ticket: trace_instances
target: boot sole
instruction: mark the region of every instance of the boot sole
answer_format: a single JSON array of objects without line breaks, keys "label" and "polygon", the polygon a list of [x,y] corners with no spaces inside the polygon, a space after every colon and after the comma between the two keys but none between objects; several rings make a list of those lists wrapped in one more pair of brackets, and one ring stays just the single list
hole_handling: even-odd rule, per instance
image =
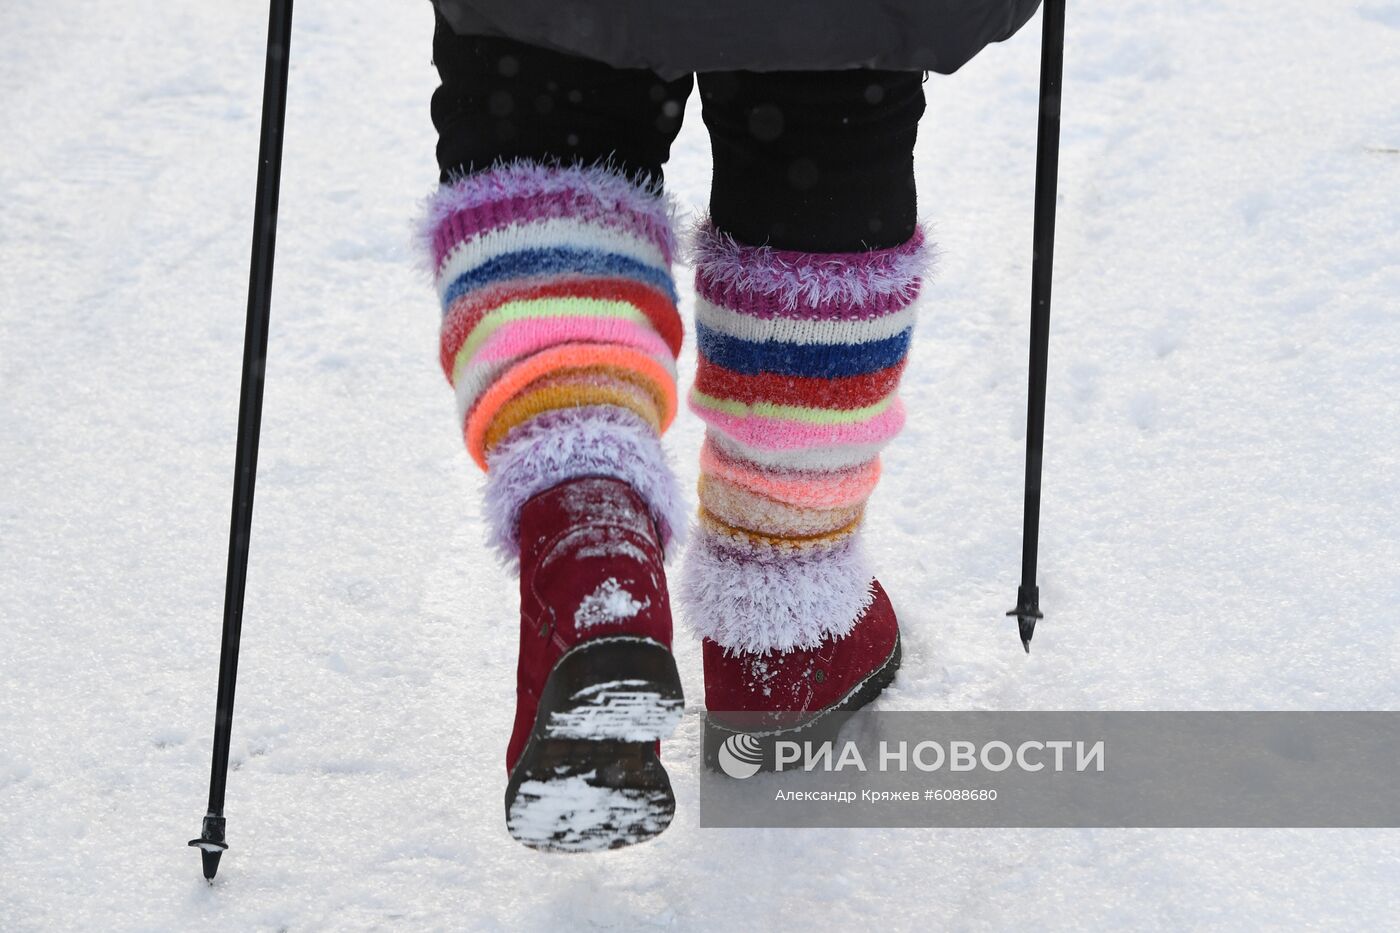
[{"label": "boot sole", "polygon": [[684,702],[679,675],[669,649],[654,640],[627,635],[591,640],[566,651],[547,678],[532,733],[510,777],[505,797],[507,829],[515,840],[542,851],[583,852],[617,848],[641,842],[663,832],[674,817],[675,801],[669,779],[656,753],[655,743],[670,736],[680,721]]},{"label": "boot sole", "polygon": [[[900,666],[902,657],[902,638],[897,632],[894,645],[888,657],[839,701],[797,724],[778,728],[763,728],[760,722],[752,730],[726,725],[707,713],[704,726],[703,756],[706,766],[712,771],[723,771],[718,755],[728,739],[737,736],[753,736],[768,739],[816,743],[835,739],[846,718],[838,714],[859,710],[875,700],[893,680]],[[770,744],[763,748],[759,772],[774,771],[773,753],[774,746]]]}]

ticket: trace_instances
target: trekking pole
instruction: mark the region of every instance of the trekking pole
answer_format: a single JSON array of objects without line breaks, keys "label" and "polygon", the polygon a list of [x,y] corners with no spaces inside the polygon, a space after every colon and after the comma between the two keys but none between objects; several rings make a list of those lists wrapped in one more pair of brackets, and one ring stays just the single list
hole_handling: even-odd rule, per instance
[{"label": "trekking pole", "polygon": [[1043,11],[1039,110],[1034,208],[1031,320],[1021,582],[1018,589],[1016,608],[1006,614],[1017,618],[1020,639],[1027,654],[1037,621],[1042,618],[1036,581],[1044,431],[1048,349],[1057,184],[1063,54],[1065,0],[1044,0]]},{"label": "trekking pole", "polygon": [[253,235],[243,360],[222,637],[208,805],[200,836],[187,844],[201,850],[203,876],[212,883],[222,854],[226,850],[224,804],[255,481],[267,347],[292,12],[292,0],[271,0],[264,83]]}]

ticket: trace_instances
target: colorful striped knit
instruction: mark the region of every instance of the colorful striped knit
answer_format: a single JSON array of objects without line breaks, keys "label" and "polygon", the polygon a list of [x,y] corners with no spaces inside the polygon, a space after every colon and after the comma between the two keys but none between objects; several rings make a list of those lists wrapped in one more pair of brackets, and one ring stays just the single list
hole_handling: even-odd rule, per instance
[{"label": "colorful striped knit", "polygon": [[683,338],[670,266],[676,249],[669,207],[658,190],[640,186],[606,167],[554,166],[524,161],[494,167],[443,186],[430,200],[424,235],[443,309],[439,361],[455,392],[464,438],[474,460],[488,472],[486,507],[494,542],[509,560],[517,557],[518,510],[531,495],[583,474],[614,476],[628,482],[649,502],[665,544],[683,528],[681,502],[658,440],[677,414],[675,361]]},{"label": "colorful striped knit", "polygon": [[695,244],[699,371],[688,404],[708,424],[701,460],[699,533],[686,554],[679,593],[695,630],[730,650],[753,653],[816,647],[826,639],[846,635],[870,600],[872,575],[862,555],[858,534],[867,500],[879,478],[879,452],[901,429],[906,415],[896,392],[910,343],[921,274],[928,259],[921,230],[899,247],[860,253],[813,254],[742,245],[707,224],[700,225]]}]

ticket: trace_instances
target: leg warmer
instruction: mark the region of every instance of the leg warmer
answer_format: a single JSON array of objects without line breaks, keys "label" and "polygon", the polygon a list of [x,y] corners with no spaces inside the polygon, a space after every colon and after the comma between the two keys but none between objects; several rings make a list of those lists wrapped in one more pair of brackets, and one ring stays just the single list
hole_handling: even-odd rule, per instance
[{"label": "leg warmer", "polygon": [[665,546],[684,526],[682,503],[658,440],[676,415],[675,362],[683,338],[670,266],[675,251],[670,212],[658,189],[638,184],[605,167],[558,166],[522,161],[497,166],[443,185],[430,201],[424,234],[443,310],[439,361],[456,394],[458,414],[469,453],[487,473],[486,511],[494,543],[509,560],[516,558],[519,509],[534,494],[578,476],[610,476],[628,482],[648,503]]},{"label": "leg warmer", "polygon": [[858,534],[866,502],[879,477],[879,452],[901,429],[905,413],[896,393],[912,334],[914,308],[927,255],[921,230],[901,246],[858,253],[808,253],[742,245],[707,223],[698,230],[695,250],[699,370],[688,404],[708,424],[701,460],[699,532],[685,556],[679,593],[697,633],[729,649],[755,653],[817,647],[825,639],[846,635],[872,598],[872,573],[863,557]]}]

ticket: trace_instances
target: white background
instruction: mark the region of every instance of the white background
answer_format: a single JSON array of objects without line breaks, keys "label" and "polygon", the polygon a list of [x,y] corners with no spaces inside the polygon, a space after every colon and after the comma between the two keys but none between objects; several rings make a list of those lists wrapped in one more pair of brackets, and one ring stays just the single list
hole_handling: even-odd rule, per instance
[{"label": "white background", "polygon": [[[253,930],[860,927],[873,929],[1378,927],[1392,923],[1400,845],[1396,831],[720,831],[695,826],[700,653],[684,633],[676,641],[692,712],[664,753],[680,797],[677,823],[653,844],[590,857],[543,856],[513,844],[502,827],[503,754],[513,699],[514,584],[484,550],[477,473],[460,445],[450,392],[436,366],[437,305],[411,244],[412,220],[435,182],[429,4],[303,0],[296,15],[265,417],[228,808],[231,850],[212,889],[189,848],[204,808],[219,636],[266,20],[259,3],[4,2],[0,14],[0,748],[0,928]],[[1395,709],[1400,689],[1400,2],[1291,0],[1156,3],[1070,3],[1042,545],[1044,621],[1028,658],[1005,617],[1017,582],[1039,19],[950,78],[933,78],[918,153],[921,210],[941,251],[905,382],[913,423],[889,454],[869,524],[872,546],[905,628],[905,664],[882,709]],[[705,205],[709,149],[693,100],[668,173],[673,193],[692,214]],[[699,424],[685,416],[667,439],[686,485],[693,489]]]}]

